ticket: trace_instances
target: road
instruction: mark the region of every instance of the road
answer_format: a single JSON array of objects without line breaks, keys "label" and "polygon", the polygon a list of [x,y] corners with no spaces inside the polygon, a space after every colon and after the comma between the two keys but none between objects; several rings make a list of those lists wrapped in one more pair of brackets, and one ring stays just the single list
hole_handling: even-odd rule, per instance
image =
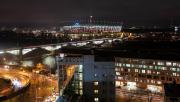
[{"label": "road", "polygon": [[[53,93],[58,93],[58,83],[57,78],[51,75],[52,76],[47,76],[39,74],[26,71],[17,70],[13,69],[7,69],[1,68],[0,71],[0,75],[7,78],[13,80],[11,81],[15,81],[15,85],[18,87],[14,90],[18,90],[18,89],[27,85],[27,83],[30,83],[30,85],[29,89],[25,92],[11,99],[4,101],[7,102],[42,102],[46,100],[47,98],[48,97],[54,95]],[[67,78],[63,83],[63,87],[67,87],[66,86],[69,82],[74,74],[75,68],[74,68],[75,66],[73,65],[71,66],[70,66],[66,69],[67,74]],[[21,81],[20,82],[20,84],[17,84],[17,80]]]},{"label": "road", "polygon": [[[29,83],[29,77],[27,74],[26,76],[24,72],[19,73],[21,72],[12,69],[2,68],[0,68],[0,77],[4,79],[11,80],[12,86],[11,88],[11,86],[7,87],[2,91],[1,90],[1,94],[0,95],[2,96],[6,96],[12,93],[20,90],[24,87],[26,87]],[[21,74],[22,73],[24,74]]]},{"label": "road", "polygon": [[22,94],[15,97],[9,100],[5,101],[6,102],[43,102],[43,101],[46,97],[50,96],[54,89],[56,90],[57,89],[56,85],[58,83],[54,80],[46,76],[41,75],[37,74],[33,73],[35,74],[32,74],[30,81],[31,84],[28,90]]},{"label": "road", "polygon": [[[15,90],[19,90],[18,89],[27,85],[28,81],[30,82],[30,86],[28,90],[25,92],[11,99],[4,101],[7,102],[42,102],[44,101],[46,97],[50,96],[52,93],[52,92],[57,90],[57,80],[51,77],[46,76],[33,73],[25,71],[16,70],[12,69],[7,69],[1,68],[0,71],[0,75],[5,78],[10,79],[15,82],[13,83],[18,86],[16,88]],[[20,83],[16,82],[19,81],[20,81]]]}]

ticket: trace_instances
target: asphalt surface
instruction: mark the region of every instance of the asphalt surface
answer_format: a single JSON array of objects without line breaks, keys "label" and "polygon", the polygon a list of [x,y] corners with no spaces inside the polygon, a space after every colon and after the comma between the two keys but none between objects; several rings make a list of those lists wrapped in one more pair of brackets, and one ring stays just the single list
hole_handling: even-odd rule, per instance
[{"label": "asphalt surface", "polygon": [[[43,102],[46,98],[52,94],[52,92],[57,90],[57,80],[52,77],[48,77],[43,75],[41,75],[34,73],[23,71],[11,69],[0,69],[0,75],[5,78],[12,80],[17,80],[21,83],[16,86],[20,85],[18,88],[14,87],[14,91],[16,91],[20,89],[20,88],[26,86],[29,82],[30,84],[30,85],[29,89],[22,93],[8,100],[4,101],[5,102]],[[11,94],[10,92],[9,94]]]},{"label": "asphalt surface", "polygon": [[12,86],[10,85],[2,90],[0,94],[2,96],[7,96],[15,92],[20,90],[24,87],[28,86],[29,82],[29,77],[27,73],[26,75],[26,73],[11,69],[4,68],[0,68],[0,77],[4,79],[10,80],[12,85]]}]

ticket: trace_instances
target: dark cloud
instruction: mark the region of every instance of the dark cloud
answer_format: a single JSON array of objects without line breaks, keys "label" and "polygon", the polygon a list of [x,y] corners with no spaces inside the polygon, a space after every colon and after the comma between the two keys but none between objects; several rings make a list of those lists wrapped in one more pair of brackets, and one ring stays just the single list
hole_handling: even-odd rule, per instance
[{"label": "dark cloud", "polygon": [[90,16],[90,15],[103,17],[104,16],[113,17],[117,17],[128,24],[142,25],[145,24],[158,24],[162,25],[169,24],[173,21],[176,24],[180,23],[180,1],[178,0],[1,0],[0,3],[0,23],[25,23],[25,22],[29,23],[33,22],[34,23],[55,23],[60,22],[68,18],[77,17]]}]

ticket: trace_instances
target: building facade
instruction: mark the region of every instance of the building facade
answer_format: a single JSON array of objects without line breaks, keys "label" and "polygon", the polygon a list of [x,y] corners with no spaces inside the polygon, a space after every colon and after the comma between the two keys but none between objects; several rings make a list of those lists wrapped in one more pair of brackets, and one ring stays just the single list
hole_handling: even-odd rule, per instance
[{"label": "building facade", "polygon": [[116,80],[116,87],[127,86],[127,88],[132,89],[142,88],[148,90],[152,92],[163,92],[163,84],[166,83],[172,83],[173,79],[174,80],[178,83],[180,83],[180,64],[179,62],[171,61],[159,60],[145,59],[127,58],[123,58],[117,57],[115,58],[115,62]]},{"label": "building facade", "polygon": [[64,32],[77,33],[94,33],[109,32],[114,33],[121,32],[122,26],[120,25],[115,26],[105,25],[81,25],[78,23],[74,24],[76,25],[70,26],[64,26],[63,29]]},{"label": "building facade", "polygon": [[58,64],[60,65],[58,66],[65,65],[75,65],[75,71],[74,75],[73,84],[75,87],[75,93],[80,95],[82,96],[81,100],[84,102],[114,102],[115,100],[115,80],[114,75],[115,77],[114,69],[115,65],[113,61],[109,62],[110,61],[106,61],[100,60],[102,61],[98,61],[94,60],[96,59],[95,55],[68,55],[64,57],[63,60],[59,60]]},{"label": "building facade", "polygon": [[[147,92],[156,93],[161,94],[161,100],[162,98],[162,93],[164,93],[164,83],[171,83],[175,80],[179,85],[180,81],[180,62],[173,61],[159,60],[147,59],[131,58],[127,58],[115,57],[110,60],[106,60],[109,58],[106,56],[100,57],[96,55],[84,55],[80,54],[82,55],[68,55],[63,58],[64,59],[59,61],[59,65],[64,65],[62,66],[71,65],[75,65],[75,71],[73,80],[73,84],[75,88],[75,93],[81,96],[81,100],[84,102],[120,102],[117,99],[121,93],[120,94],[118,90],[124,89],[129,90],[133,90],[137,92],[139,90],[145,90],[142,92]],[[144,95],[148,95],[148,99],[152,97],[149,97],[149,96],[148,94],[143,94]]]}]

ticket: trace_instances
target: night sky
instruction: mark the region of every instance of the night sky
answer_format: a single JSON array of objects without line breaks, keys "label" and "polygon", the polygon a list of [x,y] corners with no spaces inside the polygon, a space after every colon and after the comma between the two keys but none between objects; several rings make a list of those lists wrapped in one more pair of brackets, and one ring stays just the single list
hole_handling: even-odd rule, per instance
[{"label": "night sky", "polygon": [[70,20],[70,18],[80,17],[84,17],[92,15],[92,16],[117,18],[123,22],[128,25],[167,25],[174,24],[179,25],[180,23],[180,0],[1,0],[0,3],[0,24],[19,24],[23,23],[24,24],[33,23],[38,24],[43,23],[50,24],[54,24]]}]

